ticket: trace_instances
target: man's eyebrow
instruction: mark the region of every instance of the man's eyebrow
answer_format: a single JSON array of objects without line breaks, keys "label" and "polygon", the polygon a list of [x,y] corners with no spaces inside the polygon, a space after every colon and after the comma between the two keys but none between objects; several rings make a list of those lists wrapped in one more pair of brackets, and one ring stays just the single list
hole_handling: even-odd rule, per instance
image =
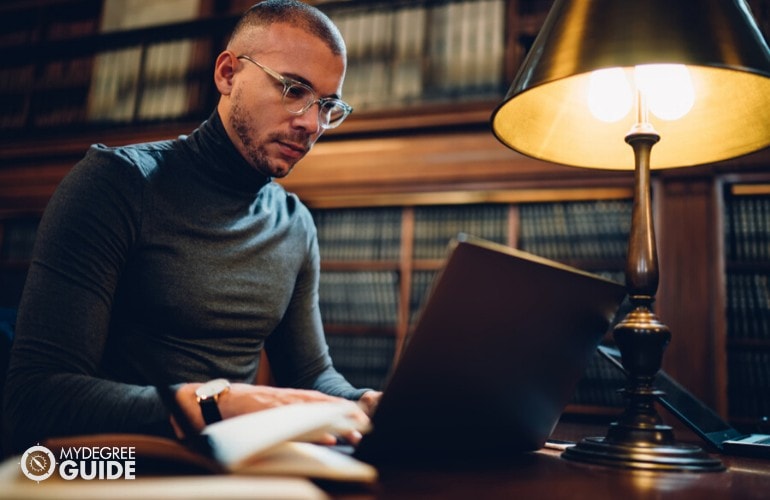
[{"label": "man's eyebrow", "polygon": [[[317,95],[318,93],[316,88],[311,82],[299,75],[291,73],[286,73],[282,75],[286,78],[288,78],[304,84],[311,88]],[[332,98],[339,99],[340,97],[338,94],[334,93],[324,96],[320,96],[326,98]]]}]

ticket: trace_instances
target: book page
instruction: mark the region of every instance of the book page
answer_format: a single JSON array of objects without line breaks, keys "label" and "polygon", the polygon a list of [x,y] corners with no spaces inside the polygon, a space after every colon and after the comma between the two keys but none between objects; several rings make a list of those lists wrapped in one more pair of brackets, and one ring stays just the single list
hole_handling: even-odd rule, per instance
[{"label": "book page", "polygon": [[[226,419],[206,427],[202,432],[209,438],[215,459],[232,472],[238,472],[247,465],[251,471],[255,468],[257,457],[267,457],[269,452],[284,443],[291,441],[311,441],[318,438],[324,433],[334,434],[354,429],[363,430],[359,424],[349,417],[356,408],[354,403],[345,401],[341,403],[309,403],[288,405]],[[285,457],[290,451],[286,448],[281,456]]]},{"label": "book page", "polygon": [[239,474],[270,475],[287,475],[329,480],[368,483],[376,481],[378,476],[377,470],[372,466],[340,452],[324,446],[311,443],[299,442],[287,442],[276,447],[265,455],[257,458],[253,461],[242,463],[234,473]]}]

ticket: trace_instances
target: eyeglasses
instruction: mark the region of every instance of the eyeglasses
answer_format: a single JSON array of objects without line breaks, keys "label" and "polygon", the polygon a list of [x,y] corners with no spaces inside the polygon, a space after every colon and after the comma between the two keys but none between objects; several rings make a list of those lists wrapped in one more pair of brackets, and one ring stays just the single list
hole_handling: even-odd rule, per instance
[{"label": "eyeglasses", "polygon": [[316,93],[310,86],[290,78],[285,77],[277,72],[265,66],[245,55],[241,55],[236,58],[249,61],[277,80],[283,85],[282,104],[289,113],[296,115],[301,115],[307,112],[317,102],[319,106],[318,120],[321,128],[326,129],[335,128],[341,124],[348,115],[352,112],[353,108],[342,100],[335,98],[318,97]]}]

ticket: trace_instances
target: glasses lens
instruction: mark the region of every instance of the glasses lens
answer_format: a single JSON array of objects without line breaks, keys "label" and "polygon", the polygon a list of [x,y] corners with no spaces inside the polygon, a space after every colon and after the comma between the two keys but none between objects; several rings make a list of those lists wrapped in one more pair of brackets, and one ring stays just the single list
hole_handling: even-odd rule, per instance
[{"label": "glasses lens", "polygon": [[341,124],[349,113],[349,107],[340,101],[334,100],[330,101],[325,101],[322,105],[319,114],[322,124],[327,128],[334,128]]},{"label": "glasses lens", "polygon": [[302,114],[306,112],[317,102],[319,103],[319,120],[322,127],[326,129],[330,128],[334,128],[341,124],[350,112],[349,106],[340,100],[334,99],[323,99],[317,100],[316,95],[312,89],[304,84],[295,83],[286,86],[283,97],[283,103],[286,110],[291,113],[296,114]]},{"label": "glasses lens", "polygon": [[285,88],[283,99],[283,103],[288,112],[297,114],[304,113],[313,103],[315,99],[315,95],[309,87],[299,84],[291,84]]}]

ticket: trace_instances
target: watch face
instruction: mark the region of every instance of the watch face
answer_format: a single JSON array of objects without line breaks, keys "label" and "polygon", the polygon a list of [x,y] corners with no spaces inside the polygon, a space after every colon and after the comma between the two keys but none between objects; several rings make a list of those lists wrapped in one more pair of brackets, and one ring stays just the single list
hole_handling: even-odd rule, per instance
[{"label": "watch face", "polygon": [[226,379],[216,379],[205,383],[196,390],[196,394],[199,398],[204,399],[210,398],[217,395],[221,394],[225,389],[229,388],[230,384]]}]

